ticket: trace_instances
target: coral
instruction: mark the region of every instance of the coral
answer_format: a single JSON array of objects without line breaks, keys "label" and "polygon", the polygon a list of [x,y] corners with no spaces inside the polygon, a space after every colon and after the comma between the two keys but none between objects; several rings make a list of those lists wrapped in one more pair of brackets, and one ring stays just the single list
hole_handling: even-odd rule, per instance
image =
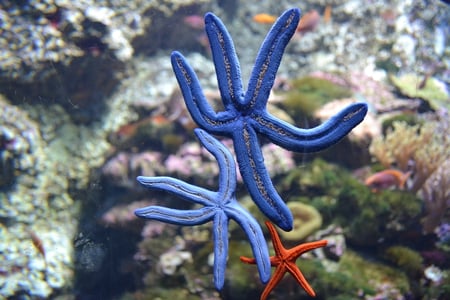
[{"label": "coral", "polygon": [[[366,299],[370,299],[368,295],[375,295],[382,291],[388,294],[387,298],[392,300],[394,295],[398,296],[406,294],[410,291],[410,285],[406,277],[402,272],[380,263],[368,261],[354,252],[347,250],[339,262],[339,271],[344,274],[349,275],[351,279],[356,281],[362,289]],[[389,285],[389,289],[385,288]]]},{"label": "coral", "polygon": [[424,269],[424,276],[427,282],[426,286],[424,288],[424,298],[429,299],[445,299],[449,298],[450,294],[450,274],[449,270],[442,270],[435,266],[431,265]]},{"label": "coral", "polygon": [[[9,174],[0,192],[0,214],[2,245],[9,246],[0,250],[0,260],[9,263],[2,265],[2,272],[5,276],[0,276],[0,298],[14,297],[25,292],[31,298],[48,298],[53,293],[62,290],[72,284],[74,273],[74,254],[73,239],[78,229],[81,201],[77,201],[85,198],[87,187],[95,199],[98,190],[95,176],[91,173],[94,168],[100,167],[111,150],[111,145],[106,142],[107,132],[116,124],[122,120],[125,113],[120,97],[111,99],[108,105],[113,112],[104,116],[89,126],[76,126],[67,112],[59,104],[37,103],[29,105],[22,101],[20,106],[15,106],[1,98],[0,108],[3,113],[0,129],[1,151],[15,171]],[[31,230],[41,241],[48,260],[46,267],[38,250],[33,244],[29,233]],[[16,99],[12,103],[20,102]]]},{"label": "coral", "polygon": [[450,207],[450,178],[449,174],[450,166],[450,157],[448,157],[438,168],[425,183],[420,193],[424,201],[426,215],[422,220],[423,228],[426,233],[432,232],[440,223],[447,214]]},{"label": "coral", "polygon": [[[86,123],[97,120],[91,116],[98,116],[108,108],[112,95],[121,84],[126,69],[130,70],[134,53],[141,51],[153,51],[168,42],[168,36],[172,37],[171,44],[179,43],[177,30],[171,30],[179,27],[171,25],[174,20],[173,15],[181,12],[187,7],[196,10],[209,0],[188,1],[170,0],[159,0],[151,1],[139,0],[128,3],[123,0],[114,1],[96,0],[75,1],[71,0],[15,1],[7,0],[0,3],[0,17],[2,24],[2,33],[0,37],[0,82],[0,93],[5,94],[15,104],[27,103],[36,104],[45,98],[46,104],[56,102],[72,113],[71,117],[79,123]],[[162,27],[167,34],[161,37]]]},{"label": "coral", "polygon": [[120,152],[106,162],[101,169],[102,175],[106,177],[112,184],[122,187],[132,188],[136,186],[135,178],[140,174],[144,174],[152,176],[160,173],[164,171],[164,168],[161,163],[162,155],[160,152],[152,151],[145,151],[137,153]]},{"label": "coral", "polygon": [[297,241],[302,240],[311,235],[315,231],[321,227],[322,223],[322,218],[319,212],[312,206],[304,203],[290,201],[287,205],[291,211],[294,217],[294,222],[292,231],[287,232],[285,231],[280,231],[280,235],[286,240],[293,241]]},{"label": "coral", "polygon": [[387,134],[389,130],[393,130],[394,126],[393,124],[397,122],[401,122],[406,123],[407,126],[423,125],[423,120],[419,119],[418,115],[414,114],[409,114],[405,113],[407,114],[401,114],[390,117],[383,119],[382,124],[382,131],[383,135]]},{"label": "coral", "polygon": [[179,266],[185,263],[192,263],[193,261],[191,252],[175,249],[171,249],[160,256],[159,263],[159,267],[164,275],[174,275],[176,271]]},{"label": "coral", "polygon": [[445,276],[441,269],[433,265],[431,265],[424,269],[424,277],[428,279],[434,283],[440,283],[443,279],[444,275]]},{"label": "coral", "polygon": [[[63,287],[71,277],[71,271],[67,267],[71,262],[71,255],[70,238],[74,230],[71,224],[61,227],[61,220],[71,220],[73,216],[72,212],[63,210],[69,207],[75,211],[76,207],[65,189],[63,180],[58,180],[56,167],[54,168],[46,150],[48,146],[42,137],[38,123],[33,120],[26,111],[12,105],[4,98],[0,96],[0,110],[3,114],[0,129],[0,134],[2,138],[2,147],[1,151],[2,164],[10,163],[11,171],[5,174],[2,169],[2,183],[0,194],[0,229],[2,240],[0,244],[0,255],[2,274],[7,276],[0,276],[0,299],[14,296],[21,290],[26,289],[31,297],[45,298],[55,289]],[[46,256],[52,259],[47,263],[38,248],[33,245],[33,240],[29,232],[33,232],[34,236],[41,241],[40,245],[41,249],[45,249]]]},{"label": "coral", "polygon": [[[164,163],[167,172],[179,176],[183,178],[196,177],[206,181],[211,184],[213,179],[217,177],[219,173],[219,169],[216,162],[214,161],[212,156],[203,148],[198,143],[190,142],[182,145],[176,154],[170,155],[167,158]],[[147,175],[152,176],[152,174],[147,174],[143,173],[146,177]]]},{"label": "coral", "polygon": [[7,190],[12,188],[18,178],[22,177],[18,184],[23,180],[24,177],[30,176],[27,180],[31,180],[32,176],[36,174],[36,170],[33,168],[37,162],[36,152],[39,151],[42,146],[38,124],[29,118],[27,113],[12,105],[0,94],[0,110],[2,113],[2,121],[0,124],[0,164],[1,168],[0,177],[0,190]]},{"label": "coral", "polygon": [[[41,80],[57,70],[48,67],[51,63],[67,65],[76,61],[78,57],[98,56],[103,52],[108,52],[118,60],[126,61],[132,57],[134,50],[133,40],[142,35],[149,34],[152,23],[150,16],[157,14],[162,14],[169,17],[182,8],[188,6],[192,6],[194,1],[163,0],[153,1],[138,0],[131,3],[124,1],[62,1],[48,0],[36,2],[20,2],[5,0],[0,6],[2,12],[3,32],[0,38],[3,52],[1,77],[21,81]],[[208,2],[202,0],[195,3]]]},{"label": "coral", "polygon": [[[127,228],[133,229],[133,223],[139,223],[134,214],[134,210],[140,207],[154,204],[154,201],[146,200],[140,200],[142,201],[137,201],[127,204],[123,204],[117,205],[113,207],[104,213],[100,218],[99,222],[103,225],[109,227],[117,227],[122,229]],[[144,227],[143,234],[150,235],[150,231]]]},{"label": "coral", "polygon": [[418,192],[425,182],[449,154],[449,138],[444,129],[440,128],[438,123],[429,122],[421,126],[417,125],[410,126],[404,122],[393,122],[393,130],[388,130],[385,136],[376,138],[372,142],[369,149],[372,155],[386,168],[395,167],[403,172],[412,171],[413,182],[409,188],[412,192]]}]

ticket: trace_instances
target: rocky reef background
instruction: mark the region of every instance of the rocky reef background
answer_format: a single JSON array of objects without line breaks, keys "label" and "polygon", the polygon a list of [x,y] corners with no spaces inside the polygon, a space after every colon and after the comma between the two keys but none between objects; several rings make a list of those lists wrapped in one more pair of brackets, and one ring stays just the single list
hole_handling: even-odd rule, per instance
[{"label": "rocky reef background", "polygon": [[[270,25],[255,22],[252,17],[260,13],[278,15],[289,7],[299,6],[304,13],[315,9],[320,15],[317,26],[309,32],[297,34],[287,47],[270,102],[272,113],[300,126],[310,127],[329,116],[341,106],[354,101],[365,101],[372,107],[369,116],[347,139],[328,151],[313,156],[295,155],[268,144],[262,146],[266,162],[281,194],[294,207],[298,202],[309,207],[299,209],[298,219],[309,223],[298,226],[312,230],[284,237],[292,242],[314,237],[329,239],[330,248],[301,264],[320,298],[408,299],[413,296],[434,299],[450,295],[449,270],[450,227],[449,120],[450,47],[449,38],[450,7],[441,1],[275,1],[183,1],[179,0],[131,1],[71,1],[66,0],[0,2],[0,237],[0,298],[13,299],[117,299],[169,299],[238,299],[258,296],[262,288],[252,271],[239,264],[237,256],[250,254],[241,231],[232,228],[228,276],[222,295],[214,291],[211,281],[209,227],[183,228],[137,220],[132,213],[134,208],[152,204],[181,206],[173,197],[141,189],[134,180],[137,175],[169,175],[213,188],[217,180],[217,164],[192,136],[193,124],[186,110],[170,65],[170,51],[180,50],[198,73],[208,99],[220,106],[213,64],[198,17],[210,10],[221,17],[233,37],[246,84],[258,49]],[[375,193],[364,185],[364,179],[371,173],[392,167],[414,172],[403,191],[397,188]],[[288,281],[277,293],[288,299],[307,297]],[[238,197],[254,211],[243,186]],[[325,19],[324,10],[331,8],[331,19]]]}]

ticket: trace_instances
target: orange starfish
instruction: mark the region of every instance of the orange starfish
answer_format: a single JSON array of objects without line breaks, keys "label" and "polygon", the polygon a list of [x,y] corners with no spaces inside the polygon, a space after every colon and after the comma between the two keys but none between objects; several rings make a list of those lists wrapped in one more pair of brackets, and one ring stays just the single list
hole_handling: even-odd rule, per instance
[{"label": "orange starfish", "polygon": [[[310,296],[314,297],[316,294],[305,278],[296,264],[296,261],[299,256],[308,251],[318,248],[326,246],[328,241],[322,240],[300,244],[290,249],[286,249],[281,242],[280,238],[274,226],[267,220],[265,223],[269,230],[275,252],[275,256],[270,257],[271,266],[276,266],[275,272],[267,284],[261,296],[260,300],[265,300],[270,293],[281,280],[287,271],[289,272]],[[242,262],[250,264],[255,264],[255,259],[241,256],[240,258]]]}]

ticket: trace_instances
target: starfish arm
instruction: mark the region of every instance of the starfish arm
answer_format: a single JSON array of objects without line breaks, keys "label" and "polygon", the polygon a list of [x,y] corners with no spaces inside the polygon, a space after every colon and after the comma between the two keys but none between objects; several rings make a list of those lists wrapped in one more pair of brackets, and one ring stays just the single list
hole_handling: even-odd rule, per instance
[{"label": "starfish arm", "polygon": [[272,242],[276,255],[272,260],[275,260],[278,256],[283,255],[286,253],[286,249],[283,246],[280,238],[274,226],[268,221],[265,222],[271,236]]},{"label": "starfish arm", "polygon": [[269,280],[271,273],[271,265],[270,263],[268,247],[261,228],[254,217],[246,210],[235,200],[227,205],[226,214],[227,212],[228,216],[239,224],[246,234],[250,243],[255,258],[254,261],[256,262],[261,280],[264,284]]},{"label": "starfish arm", "polygon": [[309,242],[298,245],[290,249],[289,248],[289,252],[288,259],[295,259],[304,253],[312,250],[315,249],[323,247],[327,245],[327,240],[318,240],[320,241]]},{"label": "starfish arm", "polygon": [[215,210],[211,207],[204,207],[200,209],[192,210],[182,210],[174,209],[158,206],[149,206],[142,208],[138,209],[134,212],[136,216],[143,218],[156,220],[172,224],[189,226],[203,224],[213,219],[215,214]]},{"label": "starfish arm", "polygon": [[306,279],[300,270],[295,263],[294,261],[292,264],[286,264],[286,267],[288,271],[302,287],[311,297],[315,297],[316,296],[315,292]]},{"label": "starfish arm", "polygon": [[254,123],[252,124],[259,132],[267,137],[274,143],[286,149],[293,151],[310,153],[323,150],[336,143],[345,136],[364,119],[368,109],[366,103],[356,103],[350,105],[328,120],[324,123],[316,127],[309,129],[302,129],[291,125],[283,121],[279,120],[267,113],[263,113],[253,119]]},{"label": "starfish arm", "polygon": [[219,182],[218,199],[222,199],[219,201],[225,202],[234,197],[236,186],[236,168],[234,160],[229,150],[220,142],[212,136],[205,131],[201,129],[195,129],[194,131],[197,136],[202,144],[210,153],[214,155],[218,163],[220,172],[219,177]]},{"label": "starfish arm", "polygon": [[261,111],[265,108],[271,88],[275,79],[275,75],[278,69],[284,50],[292,36],[295,32],[300,18],[300,10],[296,8],[285,11],[278,19],[277,19],[264,41],[258,53],[252,73],[249,82],[248,88],[243,105],[247,105]]},{"label": "starfish arm", "polygon": [[240,256],[240,260],[244,263],[251,264],[256,264],[256,260],[255,258],[251,258],[243,256]]},{"label": "starfish arm", "polygon": [[216,71],[218,83],[223,103],[225,108],[230,108],[235,103],[241,103],[243,98],[243,92],[239,62],[234,47],[233,42],[226,28],[219,18],[217,18],[213,13],[207,13],[205,16],[205,28],[210,44],[213,59]]},{"label": "starfish arm", "polygon": [[207,206],[213,206],[215,201],[211,200],[216,198],[217,193],[205,189],[197,186],[192,185],[183,181],[170,177],[154,177],[138,176],[137,179],[140,183],[148,188],[153,189],[157,189],[166,191],[179,196],[184,199],[189,201]]},{"label": "starfish arm", "polygon": [[194,71],[180,52],[174,51],[171,56],[171,61],[173,69],[182,92],[186,105],[186,106],[195,122],[201,127],[211,132],[215,132],[220,129],[221,120],[225,120],[233,118],[227,116],[227,113],[217,114],[209,104],[203,93],[198,79]]},{"label": "starfish arm", "polygon": [[269,295],[282,279],[284,277],[286,270],[284,266],[285,265],[278,265],[276,269],[269,282],[268,282],[261,295],[260,300],[264,300],[268,298]]},{"label": "starfish arm", "polygon": [[264,165],[264,159],[257,138],[256,133],[252,127],[245,126],[241,132],[235,132],[233,138],[236,155],[240,171],[244,182],[254,202],[265,215],[282,229],[288,231],[292,229],[293,223],[293,217],[291,212],[277,192]]},{"label": "starfish arm", "polygon": [[228,223],[229,223],[227,215],[222,211],[217,211],[214,217],[213,226],[214,253],[214,263],[213,267],[214,279],[215,286],[217,290],[222,290],[225,280],[225,274],[228,252]]}]

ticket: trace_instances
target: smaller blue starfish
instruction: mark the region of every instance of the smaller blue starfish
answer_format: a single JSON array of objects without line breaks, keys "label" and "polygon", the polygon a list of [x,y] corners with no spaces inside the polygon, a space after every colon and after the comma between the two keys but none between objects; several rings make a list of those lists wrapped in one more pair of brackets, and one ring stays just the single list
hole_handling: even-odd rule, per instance
[{"label": "smaller blue starfish", "polygon": [[209,133],[227,136],[232,138],[240,171],[246,186],[253,200],[264,214],[274,223],[284,230],[291,230],[293,222],[292,214],[275,189],[265,166],[257,135],[264,135],[271,141],[288,150],[306,153],[319,151],[327,148],[340,140],[365,118],[367,111],[367,105],[363,103],[352,104],[321,125],[310,129],[298,128],[274,117],[267,112],[266,105],[284,50],[297,27],[300,17],[300,9],[289,9],[278,18],[265,39],[257,56],[249,82],[247,92],[243,91],[240,69],[232,40],[223,23],[212,12],[205,15],[205,28],[210,44],[220,91],[225,111],[215,112],[205,98],[196,75],[183,56],[175,51],[171,57],[173,69],[181,89],[188,109],[195,122]]},{"label": "smaller blue starfish", "polygon": [[261,281],[265,283],[270,279],[271,269],[268,248],[261,228],[253,216],[240,205],[235,198],[236,180],[236,169],[234,160],[230,152],[220,142],[203,130],[195,128],[195,133],[202,144],[209,152],[213,154],[218,162],[220,171],[219,178],[219,188],[217,192],[210,191],[171,177],[148,177],[140,176],[136,179],[146,187],[154,189],[164,190],[179,196],[185,200],[204,205],[202,208],[191,210],[180,210],[157,206],[150,206],[136,210],[135,214],[139,217],[157,220],[178,225],[199,225],[213,220],[214,260],[214,281],[216,289],[221,290],[224,284],[226,264],[228,252],[228,227],[229,219],[235,220],[243,229],[248,237],[258,268]]}]

